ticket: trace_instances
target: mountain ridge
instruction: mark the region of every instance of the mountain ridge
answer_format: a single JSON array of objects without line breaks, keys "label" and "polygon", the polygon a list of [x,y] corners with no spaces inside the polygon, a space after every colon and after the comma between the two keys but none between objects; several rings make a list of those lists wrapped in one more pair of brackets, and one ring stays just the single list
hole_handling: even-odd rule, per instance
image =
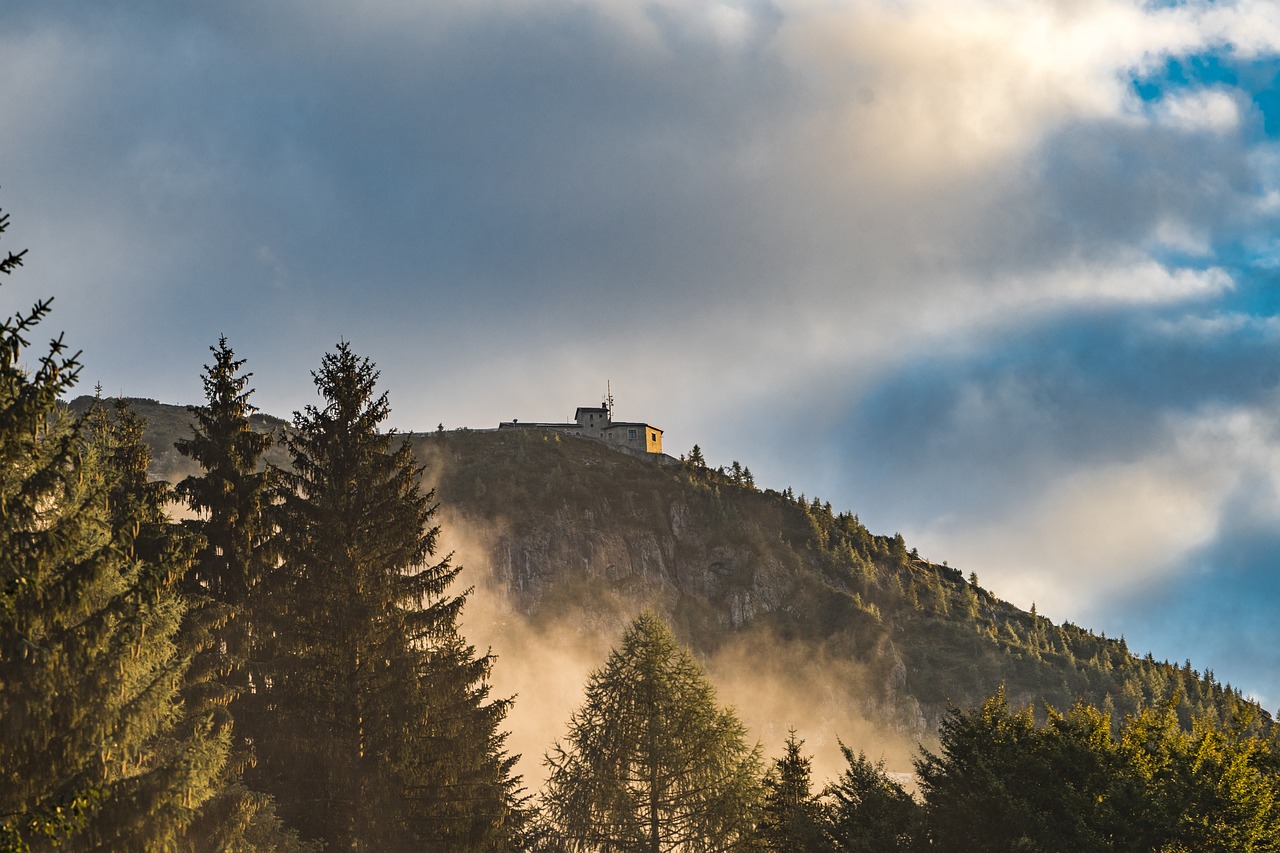
[{"label": "mountain ridge", "polygon": [[[501,690],[503,667],[540,668],[525,652],[538,638],[559,637],[537,648],[557,655],[568,642],[599,651],[642,609],[653,609],[666,618],[722,685],[754,674],[758,681],[726,689],[752,723],[775,743],[788,726],[801,724],[815,744],[850,739],[849,732],[887,732],[907,745],[930,739],[950,707],[974,707],[1002,686],[1013,704],[1064,709],[1082,700],[1112,712],[1115,719],[1174,699],[1184,724],[1200,714],[1223,722],[1253,703],[1211,673],[1134,654],[1119,640],[1016,608],[952,567],[921,558],[899,535],[873,535],[855,515],[790,493],[758,489],[720,468],[664,465],[618,452],[596,441],[535,430],[454,430],[407,434],[440,504],[440,523],[484,601],[468,626],[470,640],[490,643],[500,655],[494,676]],[[150,424],[146,438],[156,451],[152,475],[176,481],[192,469],[170,449],[190,417],[185,408],[135,398],[129,402]],[[526,751],[548,746],[564,719],[551,712],[524,745]],[[521,673],[520,703],[546,704],[537,680]],[[254,428],[281,429],[286,422],[263,415]],[[1256,725],[1271,727],[1271,714],[1257,707]]]}]

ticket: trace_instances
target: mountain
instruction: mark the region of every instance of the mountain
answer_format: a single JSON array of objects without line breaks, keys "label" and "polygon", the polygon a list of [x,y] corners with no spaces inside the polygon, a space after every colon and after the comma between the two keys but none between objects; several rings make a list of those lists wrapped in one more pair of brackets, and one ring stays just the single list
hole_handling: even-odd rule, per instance
[{"label": "mountain", "polygon": [[[535,761],[561,732],[590,668],[598,664],[632,616],[643,607],[658,611],[707,666],[722,695],[768,747],[779,743],[793,725],[816,751],[815,770],[821,772],[837,738],[903,769],[919,741],[930,741],[948,707],[976,705],[1003,685],[1011,703],[1065,708],[1082,699],[1114,711],[1117,718],[1177,695],[1183,721],[1198,713],[1224,720],[1247,700],[1209,673],[1135,654],[1120,640],[1021,610],[948,565],[923,558],[898,535],[873,534],[855,516],[809,498],[755,488],[720,470],[624,454],[595,441],[531,429],[461,430],[408,435],[439,503],[445,543],[456,551],[475,590],[464,623],[470,640],[499,654],[493,678],[498,692],[516,693],[512,744]],[[133,399],[134,410],[148,419],[156,459],[153,476],[180,479],[190,465],[170,448],[188,429],[184,408]],[[263,417],[259,429],[283,428],[284,421]],[[1270,716],[1259,709],[1258,724],[1270,726]]]},{"label": "mountain", "polygon": [[[197,469],[193,463],[178,453],[174,445],[179,438],[191,438],[192,416],[185,406],[165,404],[149,398],[127,397],[121,399],[128,404],[131,410],[146,420],[144,439],[152,451],[152,460],[148,473],[154,479],[163,479],[176,482],[189,474],[196,473]],[[251,417],[251,423],[255,429],[265,432],[286,428],[288,422],[276,417],[259,413]],[[91,395],[81,395],[70,401],[69,408],[81,416],[99,399]],[[277,445],[268,452],[267,461],[275,465],[287,465],[289,460],[282,447]],[[114,405],[117,398],[105,398],[100,401],[107,405]]]}]

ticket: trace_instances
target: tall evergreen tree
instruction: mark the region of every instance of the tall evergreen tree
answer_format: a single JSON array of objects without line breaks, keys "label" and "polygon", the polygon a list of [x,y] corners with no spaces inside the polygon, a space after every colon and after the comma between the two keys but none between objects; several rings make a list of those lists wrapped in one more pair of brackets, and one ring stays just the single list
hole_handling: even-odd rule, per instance
[{"label": "tall evergreen tree", "polygon": [[191,437],[176,441],[177,451],[199,464],[201,471],[180,481],[174,493],[195,516],[182,522],[202,543],[183,584],[191,605],[184,631],[199,641],[193,655],[193,668],[202,676],[199,691],[188,691],[188,704],[209,711],[218,727],[231,731],[232,747],[218,793],[205,804],[183,839],[186,850],[307,850],[276,816],[274,799],[249,789],[242,778],[255,760],[252,743],[261,736],[262,719],[264,638],[268,614],[261,612],[261,585],[270,564],[267,545],[271,528],[266,519],[272,478],[262,459],[274,441],[274,434],[255,431],[249,418],[258,410],[250,403],[249,373],[241,372],[245,361],[236,358],[225,337],[220,338],[203,378],[205,405],[187,408],[194,419]]},{"label": "tall evergreen tree", "polygon": [[270,533],[265,513],[269,498],[270,475],[261,460],[274,441],[273,434],[255,431],[249,418],[258,411],[249,401],[253,389],[247,388],[251,373],[241,373],[245,360],[236,358],[224,335],[211,350],[214,357],[203,378],[206,404],[188,408],[195,420],[192,437],[176,441],[177,450],[200,465],[202,473],[187,477],[177,486],[177,495],[196,516],[183,524],[201,535],[204,542],[186,584],[192,593],[205,595],[232,608],[232,627],[222,633],[228,664],[232,671],[226,682],[242,692],[248,692],[254,680],[248,664],[253,633],[250,606],[267,564],[264,545]]},{"label": "tall evergreen tree", "polygon": [[337,848],[485,850],[507,846],[520,814],[499,727],[509,703],[487,700],[488,656],[478,658],[459,636],[456,623],[465,596],[448,594],[459,570],[446,558],[433,562],[438,534],[431,494],[422,492],[409,441],[393,446],[395,435],[377,429],[389,412],[386,394],[376,394],[377,370],[342,342],[313,375],[325,405],[297,413],[287,442],[293,470],[281,472],[278,581],[269,585],[280,648],[270,671],[268,730],[260,747],[262,779],[277,796],[290,822]]},{"label": "tall evergreen tree", "polygon": [[651,852],[744,850],[751,845],[761,796],[759,750],[745,745],[745,729],[731,711],[717,706],[713,688],[689,652],[679,646],[659,617],[647,612],[635,620],[603,667],[589,678],[584,705],[570,719],[567,743],[555,745],[546,760],[550,771],[544,798],[549,820],[571,851]]},{"label": "tall evergreen tree", "polygon": [[[128,473],[117,466],[126,454],[114,437],[85,435],[57,401],[74,384],[79,363],[57,338],[31,371],[20,363],[30,332],[49,311],[49,300],[0,323],[0,721],[0,849],[21,850],[61,843],[88,850],[159,849],[171,845],[210,791],[227,749],[205,720],[183,719],[179,699],[185,664],[176,644],[184,606],[176,585],[190,558],[189,544],[153,526],[156,492],[146,490],[130,500]],[[10,253],[0,264],[0,273],[10,274],[21,263],[22,255]]]},{"label": "tall evergreen tree", "polygon": [[261,686],[262,673],[254,673],[252,644],[265,632],[255,629],[254,608],[260,599],[254,595],[269,564],[266,547],[270,532],[266,518],[270,479],[261,459],[274,440],[271,434],[254,431],[249,419],[256,410],[249,402],[248,374],[239,374],[245,361],[236,359],[224,336],[212,350],[214,363],[206,365],[203,379],[206,405],[188,409],[194,419],[191,437],[175,442],[178,452],[198,463],[202,471],[181,481],[174,492],[195,516],[181,523],[199,536],[202,544],[183,584],[190,598],[221,617],[216,628],[217,641],[208,662],[219,688],[210,700],[231,710],[236,719],[238,764],[251,760],[247,745],[255,710],[255,686]]},{"label": "tall evergreen tree", "polygon": [[[196,818],[200,806],[220,791],[228,752],[230,728],[219,723],[218,702],[209,700],[212,670],[191,663],[209,653],[217,614],[194,607],[181,590],[182,579],[191,569],[199,539],[170,522],[166,510],[174,495],[170,483],[148,479],[151,451],[143,439],[146,423],[121,399],[109,408],[99,400],[85,416],[83,432],[90,449],[107,465],[107,516],[113,528],[124,532],[123,550],[132,564],[125,580],[133,584],[128,594],[143,604],[137,638],[132,641],[136,652],[152,645],[158,661],[167,661],[162,670],[168,689],[178,689],[166,699],[157,692],[156,703],[171,718],[150,742],[139,767],[148,769],[129,784],[130,795],[98,816],[98,834],[107,840],[106,848],[115,850],[138,842],[149,848],[172,847]],[[169,800],[181,800],[180,806],[166,806],[173,814],[153,822],[146,809]]]},{"label": "tall evergreen tree", "polygon": [[[104,536],[103,512],[79,473],[84,467],[77,436],[58,400],[74,383],[79,370],[78,355],[67,356],[61,337],[52,342],[33,373],[19,363],[32,329],[49,313],[51,300],[43,300],[26,313],[5,318],[0,325],[0,720],[0,845],[6,850],[22,850],[29,839],[62,836],[81,831],[99,793],[93,744],[106,720],[84,719],[83,709],[69,702],[83,689],[73,668],[88,647],[106,644],[103,629],[82,637],[75,634],[88,609],[71,603],[86,588],[104,586],[113,571],[104,554],[86,561],[92,549],[81,545],[92,536],[101,549]],[[0,273],[11,274],[22,262],[25,251],[0,259]],[[0,233],[7,229],[8,215],[0,216]],[[67,719],[81,717],[82,724],[68,727]]]}]

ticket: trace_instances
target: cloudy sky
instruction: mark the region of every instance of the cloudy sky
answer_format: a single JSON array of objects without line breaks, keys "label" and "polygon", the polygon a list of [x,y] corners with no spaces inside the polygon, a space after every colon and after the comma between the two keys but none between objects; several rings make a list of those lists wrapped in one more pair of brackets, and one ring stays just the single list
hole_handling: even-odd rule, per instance
[{"label": "cloudy sky", "polygon": [[1280,149],[1280,6],[1268,1],[1166,3],[1105,0],[288,0],[216,3],[8,0],[0,27],[0,204],[13,218],[4,249],[30,248],[26,266],[0,290],[3,314],[53,294],[50,324],[85,354],[84,389],[197,403],[201,366],[220,333],[250,362],[262,409],[285,416],[315,397],[308,373],[341,337],[380,365],[399,429],[494,425],[499,419],[559,420],[613,388],[619,417],[661,425],[673,454],[700,443],[713,465],[741,459],[764,485],[814,494],[968,573],[1015,604],[1127,638],[1132,648],[1211,669],[1274,709],[1280,704]]}]

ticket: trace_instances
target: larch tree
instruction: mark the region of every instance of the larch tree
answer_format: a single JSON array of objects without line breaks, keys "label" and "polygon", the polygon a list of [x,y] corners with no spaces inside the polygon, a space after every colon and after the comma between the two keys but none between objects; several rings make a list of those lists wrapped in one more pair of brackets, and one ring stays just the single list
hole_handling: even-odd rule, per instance
[{"label": "larch tree", "polygon": [[487,700],[488,656],[477,658],[457,633],[457,620],[466,596],[448,592],[459,571],[447,558],[434,560],[438,534],[432,493],[422,491],[410,443],[378,429],[390,411],[386,395],[376,393],[377,370],[342,342],[313,375],[324,404],[297,413],[286,441],[292,460],[291,471],[280,471],[278,569],[268,587],[278,646],[268,674],[268,720],[260,750],[262,784],[275,793],[287,820],[336,848],[380,850],[420,849],[487,850],[508,847],[521,815],[499,726],[509,703]]},{"label": "larch tree", "polygon": [[[190,542],[154,526],[157,491],[132,492],[124,438],[114,431],[98,433],[73,421],[58,399],[74,384],[79,365],[57,338],[30,370],[20,362],[30,333],[51,307],[44,301],[0,323],[0,721],[0,849],[18,850],[62,844],[85,850],[160,849],[171,846],[212,790],[228,746],[207,721],[182,714],[181,700],[186,664],[179,651],[179,628],[186,606],[176,586],[191,557]],[[11,253],[0,264],[0,273],[9,274],[23,258]]]},{"label": "larch tree", "polygon": [[731,710],[718,707],[714,689],[690,653],[679,645],[657,615],[645,612],[634,621],[602,668],[590,676],[583,705],[572,715],[565,743],[557,743],[545,759],[550,772],[543,798],[548,821],[570,850],[651,853],[747,849],[752,843],[761,799],[759,748],[746,745],[744,728]]}]

